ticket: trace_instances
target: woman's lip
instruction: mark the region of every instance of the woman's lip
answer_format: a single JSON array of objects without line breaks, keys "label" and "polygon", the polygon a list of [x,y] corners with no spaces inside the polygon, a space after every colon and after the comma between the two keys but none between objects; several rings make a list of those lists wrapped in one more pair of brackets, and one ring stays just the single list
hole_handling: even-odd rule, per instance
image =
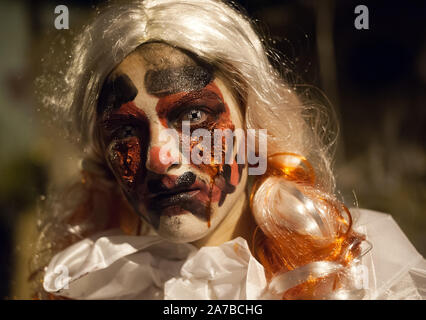
[{"label": "woman's lip", "polygon": [[198,188],[190,188],[188,189],[172,189],[167,191],[151,194],[146,198],[152,200],[158,198],[161,198],[168,197],[176,195],[183,193],[189,193],[195,191],[200,191],[200,189]]},{"label": "woman's lip", "polygon": [[154,195],[149,201],[149,207],[162,208],[169,207],[167,206],[177,205],[182,202],[188,201],[189,200],[193,197],[200,192],[200,189],[189,189],[185,190],[180,190],[175,192],[165,193],[157,195]]}]

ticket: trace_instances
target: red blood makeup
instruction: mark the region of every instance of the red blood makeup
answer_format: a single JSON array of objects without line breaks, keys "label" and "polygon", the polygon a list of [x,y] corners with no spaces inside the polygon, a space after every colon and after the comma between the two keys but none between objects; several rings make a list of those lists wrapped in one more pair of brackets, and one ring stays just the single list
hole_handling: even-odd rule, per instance
[{"label": "red blood makeup", "polygon": [[[182,121],[189,121],[191,134],[194,130],[202,128],[208,130],[213,142],[214,130],[218,129],[223,130],[230,129],[232,132],[235,128],[230,118],[230,112],[219,89],[214,83],[210,83],[204,88],[200,90],[187,93],[181,92],[163,97],[157,103],[156,110],[159,118],[164,127],[169,128],[174,128],[178,130],[182,139],[184,134],[182,131]],[[235,160],[230,164],[225,164],[225,155],[222,156],[222,163],[214,163],[214,147],[211,145],[210,164],[206,164],[192,165],[201,171],[207,173],[210,177],[210,183],[199,188],[200,192],[192,197],[192,201],[197,201],[203,204],[203,208],[205,218],[210,226],[211,207],[212,203],[217,203],[220,207],[224,202],[227,194],[234,192],[236,186],[240,181],[243,165],[238,165]],[[190,155],[193,148],[199,146],[200,141],[190,138]],[[226,150],[226,139],[224,135],[222,138],[222,151]]]},{"label": "red blood makeup", "polygon": [[[185,66],[162,69],[147,69],[142,82],[140,75],[134,70],[140,65],[137,59],[130,61],[126,68],[119,71],[129,73],[110,76],[102,89],[98,107],[99,121],[107,162],[130,203],[138,214],[147,219],[154,228],[160,228],[161,217],[169,217],[184,214],[190,214],[206,222],[210,228],[213,209],[222,206],[226,200],[227,195],[234,192],[241,178],[243,165],[238,165],[235,159],[230,163],[225,163],[226,140],[225,136],[221,136],[222,158],[220,163],[214,162],[214,130],[225,130],[234,131],[235,127],[231,119],[230,111],[218,86],[212,81],[213,75],[210,70],[200,66]],[[160,157],[161,143],[158,130],[167,129],[175,129],[180,140],[189,139],[190,155],[194,149],[204,158],[211,159],[210,163],[195,164],[190,158],[188,163],[178,163],[176,170],[170,170],[172,163],[163,163]],[[199,150],[202,137],[197,138],[192,134],[198,129],[203,129],[211,135],[211,151]],[[189,135],[182,127],[183,120],[190,124]],[[182,157],[183,151],[177,149]]]},{"label": "red blood makeup", "polygon": [[117,140],[111,143],[108,151],[108,156],[112,167],[116,170],[118,175],[126,185],[129,190],[133,185],[136,179],[136,174],[138,173],[141,163],[141,148],[138,137],[130,137],[123,139]]},{"label": "red blood makeup", "polygon": [[114,174],[125,189],[127,193],[131,193],[135,188],[137,183],[141,182],[146,171],[145,167],[147,144],[149,137],[149,127],[147,118],[145,114],[141,109],[137,108],[134,102],[127,102],[115,110],[109,110],[103,115],[102,124],[107,160]]}]

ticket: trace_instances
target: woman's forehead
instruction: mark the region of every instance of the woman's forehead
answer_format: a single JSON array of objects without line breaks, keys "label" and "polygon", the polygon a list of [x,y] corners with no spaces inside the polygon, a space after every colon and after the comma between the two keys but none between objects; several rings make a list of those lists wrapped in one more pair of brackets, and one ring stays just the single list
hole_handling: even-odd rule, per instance
[{"label": "woman's forehead", "polygon": [[148,69],[164,69],[178,67],[188,65],[196,65],[200,63],[195,55],[181,49],[165,43],[161,42],[149,42],[141,45],[135,49],[131,55],[137,55],[141,57],[144,61]]},{"label": "woman's forehead", "polygon": [[208,65],[200,61],[182,50],[163,43],[148,43],[140,46],[122,61],[105,80],[99,101],[99,111],[107,110],[110,106],[115,107],[132,100],[139,94],[139,99],[143,99],[145,103],[154,99],[159,98],[181,92],[188,92],[200,90],[213,81],[214,75],[212,68]]},{"label": "woman's forehead", "polygon": [[213,71],[210,66],[197,60],[185,52],[179,49],[163,43],[149,43],[140,46],[132,53],[115,69],[113,79],[118,74],[125,74],[138,83],[139,87],[143,83],[145,89],[149,94],[157,96],[163,96],[173,94],[179,92],[187,92],[201,89],[213,80]]}]

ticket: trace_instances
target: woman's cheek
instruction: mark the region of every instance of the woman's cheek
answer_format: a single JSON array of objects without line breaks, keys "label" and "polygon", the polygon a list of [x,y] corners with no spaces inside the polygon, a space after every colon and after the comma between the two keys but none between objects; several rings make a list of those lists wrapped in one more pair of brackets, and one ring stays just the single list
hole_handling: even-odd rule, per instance
[{"label": "woman's cheek", "polygon": [[124,186],[128,192],[131,191],[135,188],[138,174],[141,168],[141,145],[138,137],[131,137],[113,141],[109,146],[107,152],[107,156],[114,173]]},{"label": "woman's cheek", "polygon": [[[210,123],[208,131],[209,130],[211,134],[212,140],[210,151],[211,164],[206,164],[202,163],[198,165],[192,164],[195,167],[209,175],[211,179],[210,190],[210,203],[218,203],[219,207],[225,202],[227,195],[234,192],[241,179],[241,176],[244,164],[238,164],[237,162],[236,155],[233,154],[231,163],[225,163],[226,159],[226,150],[232,146],[226,146],[226,132],[221,141],[222,159],[221,163],[216,163],[214,160],[214,147],[213,138],[215,129],[228,130],[233,133],[235,129],[235,127],[230,117],[229,110],[226,105],[226,111],[214,123]],[[194,148],[198,148],[200,141],[195,141],[191,138],[190,151],[191,155]],[[233,139],[235,144],[236,139]]]}]

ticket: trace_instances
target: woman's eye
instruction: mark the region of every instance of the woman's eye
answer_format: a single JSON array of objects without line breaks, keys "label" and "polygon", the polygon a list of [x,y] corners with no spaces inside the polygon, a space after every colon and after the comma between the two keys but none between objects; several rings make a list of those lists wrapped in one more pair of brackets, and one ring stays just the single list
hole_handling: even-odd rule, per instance
[{"label": "woman's eye", "polygon": [[206,112],[203,111],[198,109],[193,109],[188,112],[184,114],[183,121],[190,121],[191,124],[197,124],[201,123],[206,120],[207,116]]},{"label": "woman's eye", "polygon": [[137,134],[135,127],[134,127],[130,125],[127,125],[117,130],[115,133],[116,138],[121,139],[129,137],[136,136]]}]

